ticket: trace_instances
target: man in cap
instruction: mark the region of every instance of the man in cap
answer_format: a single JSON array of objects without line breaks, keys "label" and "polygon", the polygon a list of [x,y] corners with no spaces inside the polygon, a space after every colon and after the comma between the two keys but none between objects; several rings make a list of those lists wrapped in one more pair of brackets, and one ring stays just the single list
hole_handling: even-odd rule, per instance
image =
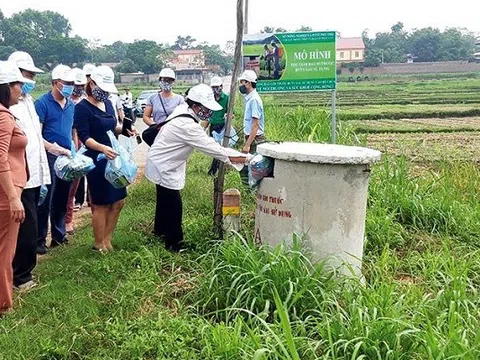
[{"label": "man in cap", "polygon": [[[11,106],[10,110],[17,119],[17,123],[26,135],[28,139],[26,154],[30,177],[21,195],[21,200],[25,210],[25,220],[20,226],[15,255],[13,262],[14,280],[14,286],[21,289],[29,289],[36,285],[32,278],[32,270],[36,267],[38,228],[37,206],[39,199],[41,186],[50,185],[50,172],[41,131],[40,121],[36,112],[31,92],[36,84],[25,83],[22,87],[22,96],[17,105]],[[16,64],[25,78],[34,81],[35,75],[44,71],[35,66],[33,59],[27,52],[17,51],[10,55],[8,60]]]},{"label": "man in cap", "polygon": [[125,90],[124,94],[122,95],[122,99],[124,110],[124,115],[134,121],[137,120],[134,118],[133,109],[133,96],[131,92],[129,87],[126,87]]},{"label": "man in cap", "polygon": [[[219,134],[223,133],[225,126],[225,117],[228,109],[229,97],[223,90],[223,82],[221,78],[216,76],[211,79],[210,85],[213,91],[215,99],[220,105],[222,109],[214,112],[208,122],[210,127],[209,131],[211,136],[214,131]],[[211,166],[208,172],[208,175],[213,176],[217,173],[220,163],[217,159],[213,159]]]},{"label": "man in cap", "polygon": [[71,182],[66,182],[56,176],[54,169],[55,161],[60,154],[69,156],[72,143],[72,133],[74,114],[74,104],[70,99],[74,89],[74,78],[71,69],[64,65],[59,65],[52,70],[52,87],[51,91],[39,98],[34,104],[42,126],[42,130],[51,176],[51,184],[48,188],[48,193],[43,204],[39,206],[38,215],[38,233],[37,253],[46,253],[46,240],[48,229],[48,222],[50,217],[52,243],[51,247],[62,245],[67,243],[65,224],[65,218]]},{"label": "man in cap", "polygon": [[[264,130],[265,128],[263,102],[256,90],[257,78],[255,71],[251,70],[245,70],[239,79],[240,83],[239,90],[245,99],[244,118],[244,124],[245,144],[243,148],[243,153],[255,153],[258,144],[265,142]],[[242,183],[248,184],[248,169],[244,168],[241,172]]]}]

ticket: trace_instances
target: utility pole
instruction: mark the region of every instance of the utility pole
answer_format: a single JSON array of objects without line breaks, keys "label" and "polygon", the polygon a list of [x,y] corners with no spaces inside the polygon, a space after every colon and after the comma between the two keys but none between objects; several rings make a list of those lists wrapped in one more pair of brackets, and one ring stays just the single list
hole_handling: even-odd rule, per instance
[{"label": "utility pole", "polygon": [[245,6],[244,23],[244,34],[248,34],[249,28],[248,29],[249,17],[249,0],[244,0],[245,2]]},{"label": "utility pole", "polygon": [[[233,70],[230,92],[229,105],[228,103],[227,117],[225,129],[225,133],[222,146],[229,147],[230,133],[233,113],[238,84],[237,83],[242,67],[242,48],[244,28],[244,0],[237,0],[237,31],[235,48]],[[225,173],[225,166],[222,162],[219,168],[218,177],[214,179],[214,219],[216,232],[219,238],[223,240],[223,214],[222,210],[223,204],[223,197]]]}]

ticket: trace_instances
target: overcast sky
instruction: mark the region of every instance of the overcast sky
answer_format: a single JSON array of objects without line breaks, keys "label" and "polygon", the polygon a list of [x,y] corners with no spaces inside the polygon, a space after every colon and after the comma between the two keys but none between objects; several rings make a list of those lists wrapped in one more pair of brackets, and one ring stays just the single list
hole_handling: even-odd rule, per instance
[{"label": "overcast sky", "polygon": [[[26,8],[57,11],[69,19],[72,25],[73,33],[89,39],[98,39],[103,43],[111,43],[117,40],[128,42],[138,39],[148,39],[163,43],[173,43],[178,35],[190,35],[199,40],[222,45],[235,38],[235,0],[140,0],[136,1],[66,0],[1,0],[0,8],[7,17]],[[371,35],[380,31],[386,31],[398,21],[402,21],[407,29],[432,26],[443,29],[447,27],[465,27],[480,34],[480,0],[458,0],[454,1],[428,0],[406,0],[393,2],[388,0],[344,0],[336,1],[314,0],[250,0],[249,33],[257,32],[265,26],[274,26],[294,30],[303,25],[310,26],[315,30],[338,30],[343,37],[360,36],[365,27],[369,29]]]}]

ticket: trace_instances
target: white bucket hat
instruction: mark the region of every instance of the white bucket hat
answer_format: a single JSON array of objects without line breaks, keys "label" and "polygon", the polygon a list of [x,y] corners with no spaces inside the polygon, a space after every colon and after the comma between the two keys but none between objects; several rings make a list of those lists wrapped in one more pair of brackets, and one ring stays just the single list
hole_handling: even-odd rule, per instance
[{"label": "white bucket hat", "polygon": [[218,87],[223,85],[223,82],[221,78],[217,76],[216,76],[212,78],[210,82],[210,86],[213,87]]},{"label": "white bucket hat", "polygon": [[214,97],[213,90],[208,85],[204,84],[200,84],[191,88],[188,93],[187,98],[200,104],[211,110],[216,111],[222,110],[222,106],[216,102]]},{"label": "white bucket hat", "polygon": [[172,69],[168,68],[165,68],[160,71],[159,78],[170,78],[175,80],[176,79],[176,75],[174,71]]},{"label": "white bucket hat", "polygon": [[14,62],[8,61],[0,61],[0,84],[8,84],[17,82],[34,84],[35,82],[24,77],[20,70]]},{"label": "white bucket hat", "polygon": [[12,61],[16,64],[18,68],[28,71],[32,73],[43,73],[44,71],[35,66],[33,59],[29,53],[22,51],[15,51],[9,56],[8,61]]},{"label": "white bucket hat", "polygon": [[73,68],[71,71],[74,78],[74,84],[77,85],[85,85],[87,82],[87,78],[85,73],[82,69],[78,68]]},{"label": "white bucket hat", "polygon": [[252,83],[256,83],[257,81],[257,76],[254,70],[245,70],[241,75],[239,78],[239,81],[244,80]]},{"label": "white bucket hat", "polygon": [[91,80],[93,80],[99,88],[106,92],[111,93],[117,94],[118,90],[114,82],[114,72],[110,67],[106,66],[99,66],[92,72],[91,76]]},{"label": "white bucket hat", "polygon": [[61,64],[55,67],[52,72],[52,80],[61,80],[67,82],[74,82],[75,79],[71,71],[71,67]]},{"label": "white bucket hat", "polygon": [[84,71],[86,76],[90,76],[92,74],[96,67],[95,65],[88,63],[84,65],[83,70]]}]

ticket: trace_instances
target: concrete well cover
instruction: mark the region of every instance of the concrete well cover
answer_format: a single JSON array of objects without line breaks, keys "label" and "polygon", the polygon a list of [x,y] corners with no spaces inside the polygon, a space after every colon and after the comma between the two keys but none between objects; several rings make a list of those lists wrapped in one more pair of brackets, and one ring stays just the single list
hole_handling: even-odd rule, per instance
[{"label": "concrete well cover", "polygon": [[381,159],[381,152],[376,150],[361,147],[326,144],[290,142],[284,142],[282,143],[268,143],[262,144],[257,147],[257,152],[262,155],[276,159],[288,161],[306,162],[324,164],[351,164],[355,165],[375,163]]}]

